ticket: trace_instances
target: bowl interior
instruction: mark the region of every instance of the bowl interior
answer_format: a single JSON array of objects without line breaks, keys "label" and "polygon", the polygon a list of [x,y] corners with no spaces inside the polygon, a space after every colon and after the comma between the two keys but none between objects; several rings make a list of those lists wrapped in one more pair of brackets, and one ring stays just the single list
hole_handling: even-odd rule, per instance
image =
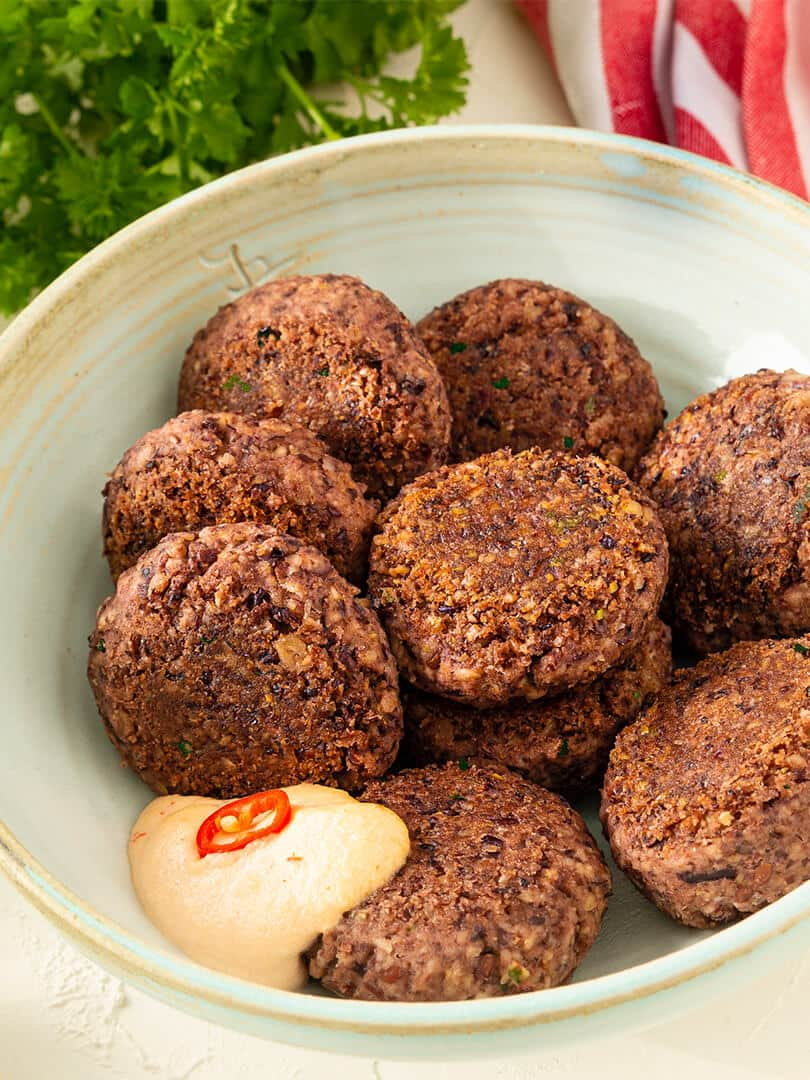
[{"label": "bowl interior", "polygon": [[[810,223],[798,204],[721,171],[645,150],[637,143],[558,132],[498,129],[487,132],[458,129],[365,139],[256,166],[158,212],[107,243],[57,283],[7,331],[0,345],[1,484],[0,527],[5,564],[0,678],[4,687],[4,750],[0,758],[0,816],[28,851],[89,906],[140,939],[171,951],[140,911],[130,885],[126,855],[128,829],[151,794],[121,766],[104,734],[85,678],[86,638],[110,582],[100,549],[100,493],[106,474],[136,437],[173,414],[180,359],[194,331],[222,304],[271,276],[296,272],[351,272],[386,292],[413,318],[463,289],[503,275],[539,278],[575,291],[618,320],[653,364],[671,413],[729,376],[764,366],[810,370],[810,306],[800,300],[810,292]],[[587,980],[680,950],[705,936],[679,927],[654,910],[616,871],[616,891],[601,936],[574,979]],[[592,803],[585,807],[591,829],[601,838]]]}]

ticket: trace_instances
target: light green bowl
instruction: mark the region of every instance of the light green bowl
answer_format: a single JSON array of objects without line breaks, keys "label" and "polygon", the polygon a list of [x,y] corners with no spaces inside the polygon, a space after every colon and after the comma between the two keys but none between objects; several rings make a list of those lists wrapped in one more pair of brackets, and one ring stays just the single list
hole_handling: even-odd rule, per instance
[{"label": "light green bowl", "polygon": [[276,991],[205,970],[172,950],[144,919],[129,884],[126,835],[150,793],[120,765],[101,728],[85,678],[86,636],[110,583],[100,552],[100,488],[125,447],[174,412],[176,381],[182,354],[194,331],[223,303],[272,275],[329,270],[354,273],[386,292],[414,318],[460,290],[500,276],[536,277],[567,287],[618,319],[655,367],[671,411],[733,375],[762,366],[810,368],[810,207],[782,192],[699,158],[635,140],[550,127],[432,128],[369,136],[286,155],[212,183],[133,224],[77,263],[22,313],[0,339],[0,415],[2,419],[0,534],[4,556],[1,676],[5,696],[0,780],[0,864],[30,900],[100,963],[161,998],[226,1024],[299,1045],[386,1056],[477,1056],[667,1017],[810,941],[810,884],[733,927],[709,935],[677,927],[638,896],[621,875],[599,940],[569,986],[490,1000],[429,1005],[367,1003]]}]

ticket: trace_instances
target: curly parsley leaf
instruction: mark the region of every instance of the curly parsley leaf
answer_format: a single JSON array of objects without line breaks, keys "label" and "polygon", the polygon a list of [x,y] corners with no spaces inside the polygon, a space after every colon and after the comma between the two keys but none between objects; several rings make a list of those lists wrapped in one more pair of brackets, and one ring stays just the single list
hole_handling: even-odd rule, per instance
[{"label": "curly parsley leaf", "polygon": [[[145,212],[229,170],[299,146],[390,127],[430,123],[462,107],[468,64],[463,42],[454,35],[446,17],[462,0],[211,0],[205,5],[192,0],[0,0],[0,311],[13,312],[85,251]],[[420,46],[420,61],[411,79],[383,74],[390,55]]]}]

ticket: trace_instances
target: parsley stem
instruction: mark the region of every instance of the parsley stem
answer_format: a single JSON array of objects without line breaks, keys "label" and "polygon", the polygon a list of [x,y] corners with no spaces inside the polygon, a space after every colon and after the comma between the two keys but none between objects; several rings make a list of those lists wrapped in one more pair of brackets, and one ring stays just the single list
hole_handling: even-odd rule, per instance
[{"label": "parsley stem", "polygon": [[179,176],[185,190],[190,186],[189,181],[188,168],[185,150],[182,141],[178,123],[176,108],[177,104],[172,98],[168,98],[166,105],[173,139],[177,156]]},{"label": "parsley stem", "polygon": [[367,120],[368,116],[366,93],[366,83],[357,79],[351,78],[347,80],[355,91],[362,111],[362,118]]},{"label": "parsley stem", "polygon": [[281,63],[277,69],[279,75],[310,118],[318,127],[327,140],[333,141],[342,138],[339,134],[330,124],[311,96],[307,93],[298,81],[292,74],[285,63]]},{"label": "parsley stem", "polygon": [[79,147],[68,139],[58,124],[49,108],[39,96],[35,94],[33,96],[38,108],[40,115],[53,135],[65,151],[74,158],[80,155],[80,151]]}]

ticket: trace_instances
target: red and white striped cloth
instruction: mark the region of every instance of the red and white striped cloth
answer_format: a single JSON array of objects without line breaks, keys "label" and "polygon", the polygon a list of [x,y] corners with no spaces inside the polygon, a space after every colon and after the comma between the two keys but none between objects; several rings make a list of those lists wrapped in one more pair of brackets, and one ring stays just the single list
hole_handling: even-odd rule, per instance
[{"label": "red and white striped cloth", "polygon": [[810,0],[517,0],[550,56],[577,122],[583,126],[664,141],[749,171],[807,199],[810,188]]}]

